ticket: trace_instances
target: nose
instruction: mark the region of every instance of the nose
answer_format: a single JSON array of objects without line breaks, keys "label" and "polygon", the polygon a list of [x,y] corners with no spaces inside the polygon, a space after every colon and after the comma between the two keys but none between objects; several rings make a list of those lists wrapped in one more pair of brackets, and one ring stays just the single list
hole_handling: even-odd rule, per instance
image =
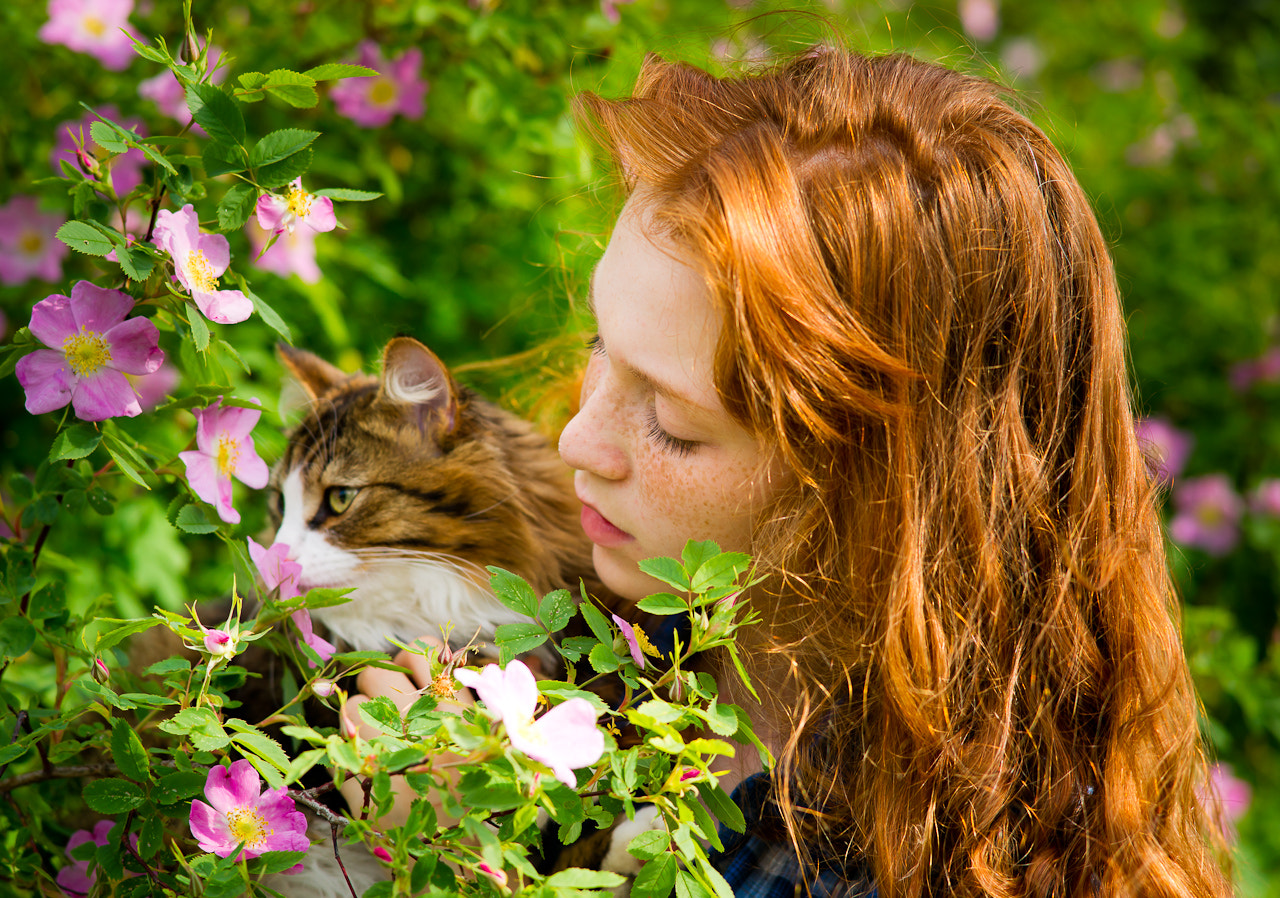
[{"label": "nose", "polygon": [[592,474],[608,480],[621,480],[626,477],[629,469],[627,454],[619,438],[618,422],[620,418],[618,404],[608,389],[607,374],[601,370],[603,360],[594,357],[588,365],[582,388],[580,409],[562,431],[559,443],[559,451],[563,460],[572,468]]}]

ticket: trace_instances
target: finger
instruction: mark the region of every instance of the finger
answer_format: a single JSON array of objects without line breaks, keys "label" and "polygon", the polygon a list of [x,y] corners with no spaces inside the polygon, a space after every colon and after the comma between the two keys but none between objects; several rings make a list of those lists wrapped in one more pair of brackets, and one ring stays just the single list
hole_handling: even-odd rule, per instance
[{"label": "finger", "polygon": [[357,676],[357,685],[360,692],[369,697],[384,696],[390,698],[402,714],[421,696],[421,689],[404,674],[398,671],[386,670],[379,668],[367,668]]},{"label": "finger", "polygon": [[344,732],[349,733],[353,731],[364,739],[370,739],[380,734],[380,730],[367,723],[358,710],[358,706],[371,699],[368,695],[356,694],[349,697],[342,707],[342,715],[345,723]]},{"label": "finger", "polygon": [[396,655],[392,662],[402,667],[408,668],[419,687],[426,687],[430,685],[433,679],[431,655],[433,657],[438,646],[429,646],[427,656],[403,650]]}]

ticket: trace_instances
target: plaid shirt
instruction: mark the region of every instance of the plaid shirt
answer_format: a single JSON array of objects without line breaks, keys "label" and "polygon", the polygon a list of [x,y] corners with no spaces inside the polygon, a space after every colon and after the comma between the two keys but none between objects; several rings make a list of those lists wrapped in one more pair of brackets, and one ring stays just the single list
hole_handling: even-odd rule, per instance
[{"label": "plaid shirt", "polygon": [[875,890],[859,867],[849,868],[841,861],[804,869],[789,842],[768,840],[755,833],[765,819],[776,818],[777,812],[770,800],[771,784],[766,773],[758,773],[745,780],[734,790],[733,799],[742,808],[746,822],[745,833],[736,833],[721,825],[719,834],[725,849],[711,857],[711,862],[725,878],[737,898],[875,898]]}]

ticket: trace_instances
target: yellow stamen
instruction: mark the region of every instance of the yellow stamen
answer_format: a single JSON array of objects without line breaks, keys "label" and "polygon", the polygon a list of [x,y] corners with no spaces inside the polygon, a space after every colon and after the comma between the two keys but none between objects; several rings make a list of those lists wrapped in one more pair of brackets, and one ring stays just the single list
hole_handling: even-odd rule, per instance
[{"label": "yellow stamen", "polygon": [[256,848],[264,844],[268,838],[274,831],[262,813],[256,809],[245,807],[236,807],[227,812],[228,829],[233,839],[244,844],[248,848]]},{"label": "yellow stamen", "polygon": [[237,441],[229,435],[224,433],[219,436],[215,457],[218,470],[223,477],[229,478],[235,473],[238,463],[240,448]]},{"label": "yellow stamen", "polygon": [[188,278],[191,283],[191,290],[207,293],[215,292],[218,287],[218,281],[207,258],[201,250],[196,250],[189,253],[187,258]]},{"label": "yellow stamen", "polygon": [[79,333],[70,335],[64,340],[63,351],[68,365],[77,376],[93,375],[111,361],[111,351],[101,334],[82,328]]},{"label": "yellow stamen", "polygon": [[395,85],[391,80],[384,78],[379,78],[371,88],[369,95],[370,102],[381,105],[388,103],[394,100],[397,94],[397,90]]},{"label": "yellow stamen", "polygon": [[289,212],[299,218],[305,218],[309,213],[313,197],[299,187],[291,186],[286,195],[286,201]]},{"label": "yellow stamen", "polygon": [[660,657],[661,653],[654,647],[641,627],[636,625],[633,630],[638,646],[643,654],[655,657]]},{"label": "yellow stamen", "polygon": [[40,233],[34,230],[28,230],[23,232],[19,241],[19,246],[22,252],[28,255],[34,255],[41,249],[44,243],[44,239]]},{"label": "yellow stamen", "polygon": [[95,37],[101,37],[106,31],[106,24],[100,19],[90,15],[83,18],[83,24],[85,31]]},{"label": "yellow stamen", "polygon": [[433,679],[429,692],[436,698],[452,700],[456,697],[456,691],[453,685],[453,677],[447,673],[443,671]]}]

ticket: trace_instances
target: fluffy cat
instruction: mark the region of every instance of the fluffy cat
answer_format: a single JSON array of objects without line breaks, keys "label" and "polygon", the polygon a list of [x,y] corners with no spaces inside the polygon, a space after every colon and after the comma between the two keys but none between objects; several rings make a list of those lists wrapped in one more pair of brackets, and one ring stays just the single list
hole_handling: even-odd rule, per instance
[{"label": "fluffy cat", "polygon": [[293,429],[288,449],[272,473],[272,512],[278,523],[276,541],[286,543],[302,569],[300,587],[356,587],[351,603],[317,610],[314,615],[339,639],[356,649],[388,649],[388,636],[406,642],[451,624],[453,640],[491,639],[496,626],[519,619],[490,594],[485,565],[497,565],[525,577],[539,594],[561,586],[576,589],[580,577],[595,592],[590,545],[581,530],[571,476],[554,447],[527,422],[495,406],[454,381],[438,358],[414,338],[396,337],[385,347],[381,375],[346,374],[311,353],[281,346],[283,362],[312,399],[303,420]]}]

